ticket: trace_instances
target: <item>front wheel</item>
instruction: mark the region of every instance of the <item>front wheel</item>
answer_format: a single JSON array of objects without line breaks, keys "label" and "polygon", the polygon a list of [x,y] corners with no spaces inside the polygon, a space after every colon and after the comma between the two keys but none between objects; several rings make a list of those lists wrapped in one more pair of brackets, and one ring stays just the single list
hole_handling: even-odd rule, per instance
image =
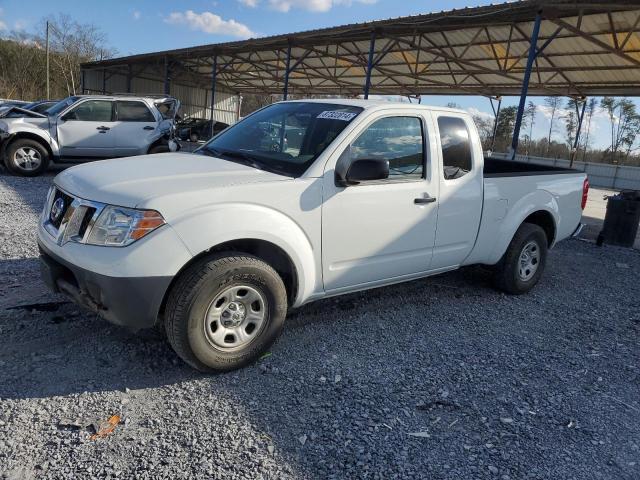
[{"label": "front wheel", "polygon": [[516,295],[528,292],[537,284],[545,268],[548,249],[548,241],[545,231],[538,225],[527,223],[523,223],[514,236],[507,250],[495,269],[495,282],[497,287],[507,293]]},{"label": "front wheel", "polygon": [[189,365],[204,372],[233,370],[254,361],[272,345],[282,330],[287,309],[287,294],[282,279],[272,267],[255,257],[229,253],[208,257],[188,268],[176,282],[169,295],[165,315],[165,326],[169,342],[178,355]]},{"label": "front wheel", "polygon": [[41,174],[47,169],[50,160],[48,151],[42,144],[34,140],[23,138],[18,138],[9,145],[6,151],[5,165],[10,172],[17,175],[26,176],[36,176]]}]

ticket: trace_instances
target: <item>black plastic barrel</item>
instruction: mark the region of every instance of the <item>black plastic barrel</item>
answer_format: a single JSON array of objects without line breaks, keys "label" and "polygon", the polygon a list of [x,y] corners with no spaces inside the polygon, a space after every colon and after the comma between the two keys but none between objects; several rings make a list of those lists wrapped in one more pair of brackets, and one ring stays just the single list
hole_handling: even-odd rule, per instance
[{"label": "black plastic barrel", "polygon": [[640,221],[640,191],[627,190],[608,198],[605,220],[603,228],[598,237],[597,241],[598,245],[606,244],[615,245],[626,247],[632,247],[635,241]]}]

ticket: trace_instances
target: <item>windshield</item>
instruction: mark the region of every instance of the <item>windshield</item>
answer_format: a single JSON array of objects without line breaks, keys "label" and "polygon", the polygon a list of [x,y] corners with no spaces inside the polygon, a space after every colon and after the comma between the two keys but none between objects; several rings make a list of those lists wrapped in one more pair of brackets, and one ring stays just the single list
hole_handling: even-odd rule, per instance
[{"label": "windshield", "polygon": [[60,101],[47,110],[46,111],[47,116],[54,116],[58,114],[81,98],[78,96],[71,96]]},{"label": "windshield", "polygon": [[195,152],[201,154],[206,154],[241,163],[248,164],[254,167],[293,177],[298,177],[303,174],[328,146],[363,109],[359,107],[338,104],[307,102],[276,103],[261,110],[222,132]]}]

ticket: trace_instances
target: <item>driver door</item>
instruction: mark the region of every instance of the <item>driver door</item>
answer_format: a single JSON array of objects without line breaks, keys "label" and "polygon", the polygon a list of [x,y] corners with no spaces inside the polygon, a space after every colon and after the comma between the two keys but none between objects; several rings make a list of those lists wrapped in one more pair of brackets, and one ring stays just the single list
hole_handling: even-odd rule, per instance
[{"label": "driver door", "polygon": [[107,157],[114,156],[115,142],[113,102],[108,100],[86,100],[75,105],[57,120],[57,137],[62,157]]},{"label": "driver door", "polygon": [[[405,112],[396,114],[379,113],[362,129],[353,134],[346,146],[336,153],[339,157],[328,162],[323,179],[324,193],[322,216],[322,265],[325,290],[331,292],[398,280],[429,270],[436,233],[438,180],[432,178],[427,152],[426,118]],[[335,162],[352,162],[356,159],[386,159],[389,163],[389,178],[345,187],[337,186],[334,177]]]}]

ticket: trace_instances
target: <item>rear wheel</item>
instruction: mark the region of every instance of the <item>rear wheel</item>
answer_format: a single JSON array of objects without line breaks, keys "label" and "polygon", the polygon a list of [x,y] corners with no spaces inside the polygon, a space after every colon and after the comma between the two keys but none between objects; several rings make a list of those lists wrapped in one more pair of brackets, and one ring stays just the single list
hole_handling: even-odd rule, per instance
[{"label": "rear wheel", "polygon": [[254,361],[271,346],[282,330],[287,308],[287,294],[282,280],[275,270],[260,259],[249,256],[236,256],[230,253],[210,257],[194,264],[183,273],[170,292],[166,307],[165,324],[168,340],[178,355],[188,364],[201,371],[226,371],[235,369]]},{"label": "rear wheel", "polygon": [[514,236],[507,250],[495,269],[495,283],[498,288],[510,294],[523,294],[532,289],[540,279],[546,265],[548,240],[545,232],[540,226],[528,223],[523,223]]},{"label": "rear wheel", "polygon": [[6,151],[5,165],[9,171],[17,175],[26,176],[36,176],[42,174],[48,167],[50,160],[48,151],[40,142],[22,137],[11,142]]}]

